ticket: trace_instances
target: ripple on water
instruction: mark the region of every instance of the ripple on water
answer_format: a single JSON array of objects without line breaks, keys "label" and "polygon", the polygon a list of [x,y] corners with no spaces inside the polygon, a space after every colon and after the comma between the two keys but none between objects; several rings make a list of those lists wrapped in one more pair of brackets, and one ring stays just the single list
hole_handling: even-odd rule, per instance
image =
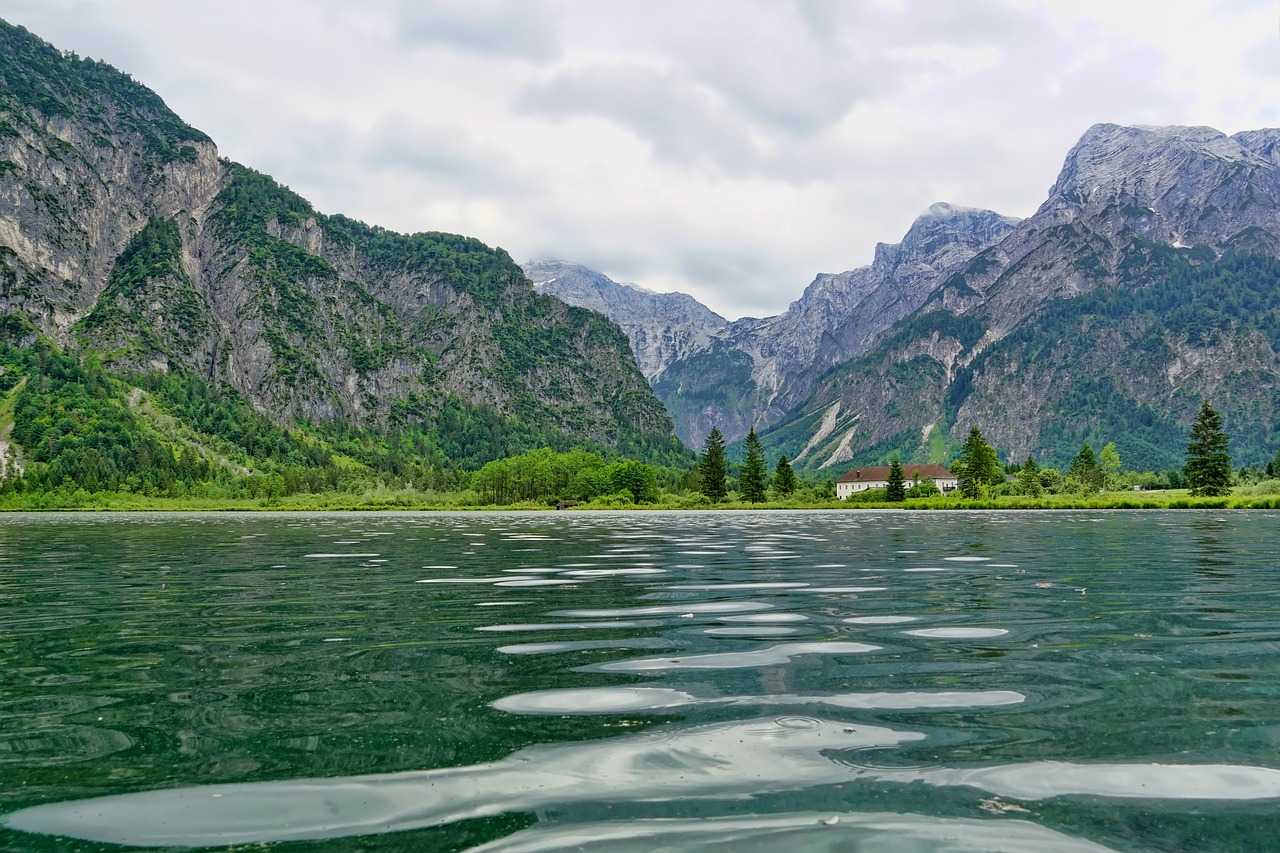
[{"label": "ripple on water", "polygon": [[725,669],[779,665],[787,663],[794,657],[813,654],[860,654],[879,651],[881,647],[862,643],[835,641],[824,642],[787,643],[749,651],[715,653],[678,657],[638,659],[612,662],[585,668],[593,671],[650,672],[680,670]]},{"label": "ripple on water", "polygon": [[472,853],[548,853],[570,849],[587,853],[649,853],[654,850],[679,850],[691,853],[733,850],[802,850],[811,853],[833,853],[856,850],[909,850],[921,853],[1037,853],[1109,853],[1112,849],[1025,821],[942,818],[900,813],[843,813],[813,812],[729,818],[623,820],[569,825],[537,825],[473,849]]},{"label": "ripple on water", "polygon": [[802,592],[809,593],[865,593],[886,591],[888,587],[872,586],[831,586],[829,587],[812,587],[802,590]]},{"label": "ripple on water", "polygon": [[493,708],[509,713],[527,715],[595,715],[644,710],[653,711],[690,705],[699,701],[691,694],[667,688],[631,687],[612,687],[535,691],[501,698],[491,703]]},{"label": "ripple on water", "polygon": [[771,609],[774,605],[764,602],[691,602],[669,605],[655,605],[625,608],[597,609],[579,609],[554,612],[550,615],[574,618],[602,618],[693,613],[725,613],[753,611]]},{"label": "ripple on water", "polygon": [[536,691],[504,697],[491,703],[493,708],[509,713],[529,715],[592,714],[607,714],[619,711],[663,711],[691,705],[757,706],[810,705],[872,710],[898,710],[971,709],[1017,705],[1027,698],[1019,692],[1001,690],[983,691],[916,691],[849,693],[814,696],[780,694],[775,695],[720,696],[704,698],[670,688],[625,686],[597,688],[570,688]]},{"label": "ripple on water", "polygon": [[134,740],[124,733],[111,729],[79,725],[34,725],[28,720],[20,730],[0,734],[0,764],[30,764],[55,765],[84,762],[129,749],[134,745]]},{"label": "ripple on water", "polygon": [[658,649],[679,646],[679,642],[667,640],[660,638],[623,639],[571,641],[518,644],[497,647],[497,652],[515,655],[550,654],[602,649]]},{"label": "ripple on water", "polygon": [[713,636],[746,637],[762,637],[792,635],[800,633],[813,633],[800,628],[783,626],[756,625],[750,626],[716,627],[704,629],[705,634]]},{"label": "ripple on water", "polygon": [[678,584],[670,585],[665,588],[676,590],[705,591],[726,590],[749,590],[790,589],[808,587],[809,583],[799,582],[743,582],[739,583]]},{"label": "ripple on water", "polygon": [[800,613],[778,612],[770,612],[768,613],[759,613],[724,616],[718,617],[718,621],[737,623],[741,622],[758,623],[800,622],[809,620],[809,616]]},{"label": "ripple on water", "polygon": [[1008,629],[972,627],[941,627],[937,628],[916,629],[901,632],[905,635],[925,638],[944,639],[984,639],[1004,636],[1009,633]]},{"label": "ripple on water", "polygon": [[660,620],[617,620],[583,623],[532,623],[508,624],[476,627],[475,631],[490,632],[515,632],[538,631],[571,630],[593,630],[618,628],[661,627],[668,624]]},{"label": "ripple on water", "polygon": [[886,625],[907,623],[919,620],[922,617],[901,615],[881,615],[877,616],[870,616],[852,617],[842,620],[846,623],[853,624],[876,625]]}]

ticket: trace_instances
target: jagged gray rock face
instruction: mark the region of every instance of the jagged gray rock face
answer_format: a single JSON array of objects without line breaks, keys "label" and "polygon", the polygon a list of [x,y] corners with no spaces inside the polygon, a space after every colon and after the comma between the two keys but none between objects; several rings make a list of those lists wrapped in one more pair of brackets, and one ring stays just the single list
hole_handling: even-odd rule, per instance
[{"label": "jagged gray rock face", "polygon": [[728,325],[728,321],[685,293],[656,293],[631,284],[619,283],[600,273],[579,265],[557,260],[531,260],[520,265],[538,292],[553,296],[566,303],[603,314],[623,329],[629,340],[638,365],[645,376],[651,380],[675,361],[707,346],[715,335]]},{"label": "jagged gray rock face", "polygon": [[1076,295],[1111,280],[1134,263],[1144,243],[1177,248],[1205,246],[1219,254],[1230,249],[1276,253],[1280,248],[1280,174],[1277,147],[1280,130],[1263,129],[1230,136],[1208,127],[1127,127],[1101,123],[1090,128],[1068,154],[1061,173],[1039,210],[1011,235],[932,297],[937,303],[958,314],[980,307],[989,324],[988,340],[998,340],[1047,299]]},{"label": "jagged gray rock face", "polygon": [[[923,454],[935,430],[948,427],[955,442],[977,424],[992,443],[1019,460],[1032,452],[1070,458],[1075,448],[1057,447],[1045,435],[1083,434],[1083,415],[1069,404],[1061,389],[1085,381],[1095,383],[1081,399],[1109,400],[1106,407],[1144,408],[1142,429],[1160,433],[1168,445],[1202,397],[1220,395],[1228,388],[1243,412],[1268,413],[1273,407],[1269,389],[1280,382],[1280,359],[1258,331],[1223,319],[1210,347],[1186,332],[1161,331],[1158,314],[1135,315],[1129,328],[1091,340],[1087,319],[1076,334],[1090,344],[1082,350],[1072,341],[1031,339],[1053,300],[1069,300],[1105,286],[1135,291],[1160,285],[1177,271],[1209,270],[1222,258],[1244,253],[1280,257],[1280,130],[1264,129],[1229,135],[1204,127],[1126,127],[1103,123],[1089,129],[1067,155],[1062,171],[1037,212],[954,270],[911,316],[864,355],[830,373],[771,439],[773,448],[803,449],[804,463],[821,466],[868,460],[858,454],[887,446],[906,457]],[[1246,367],[1260,382],[1239,380]]]},{"label": "jagged gray rock face", "polygon": [[655,388],[673,416],[679,436],[696,446],[714,425],[719,427],[729,441],[745,436],[751,427],[765,428],[787,415],[811,395],[819,378],[829,369],[865,353],[879,334],[916,309],[955,271],[1010,232],[1019,220],[988,211],[938,203],[917,219],[899,244],[877,244],[872,265],[841,273],[819,275],[783,314],[765,319],[748,318],[734,322],[705,347],[673,363],[655,382]]}]

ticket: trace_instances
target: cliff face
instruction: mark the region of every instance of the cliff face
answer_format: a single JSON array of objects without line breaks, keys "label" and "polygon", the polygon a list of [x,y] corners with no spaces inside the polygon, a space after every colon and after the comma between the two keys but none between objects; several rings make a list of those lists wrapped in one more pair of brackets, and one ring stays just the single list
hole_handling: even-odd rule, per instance
[{"label": "cliff face", "polygon": [[641,371],[651,380],[666,369],[671,363],[707,346],[716,334],[729,325],[726,320],[690,296],[682,293],[655,293],[633,285],[617,283],[602,274],[578,265],[556,260],[539,260],[523,263],[522,268],[538,292],[550,295],[568,304],[588,309],[604,315],[619,326],[627,336]]},{"label": "cliff face", "polygon": [[1130,463],[1154,468],[1180,463],[1186,425],[1202,397],[1224,409],[1241,461],[1259,461],[1280,443],[1270,430],[1278,412],[1275,388],[1280,388],[1280,338],[1274,332],[1280,311],[1280,287],[1274,261],[1280,246],[1280,131],[1260,130],[1228,136],[1207,128],[1131,128],[1103,124],[1090,129],[1069,153],[1060,176],[1038,212],[962,265],[866,354],[834,370],[820,382],[813,396],[765,439],[814,467],[872,461],[896,454],[915,459],[943,456],[976,424],[1007,457],[1021,460],[1029,453],[1058,462],[1069,459],[1082,440],[1115,440]]},{"label": "cliff face", "polygon": [[106,65],[65,56],[20,28],[0,24],[0,313],[22,316],[59,346],[96,354],[112,370],[177,372],[229,385],[275,421],[346,421],[383,430],[408,423],[430,424],[449,403],[480,405],[529,426],[642,454],[675,452],[670,420],[635,364],[622,332],[605,319],[539,294],[506,254],[464,237],[435,233],[400,235],[342,217],[320,215],[305,200],[261,174],[220,159],[212,141],[174,116],[153,93]]},{"label": "cliff face", "polygon": [[878,244],[872,265],[843,273],[819,275],[785,313],[771,318],[739,320],[729,325],[706,345],[677,360],[655,378],[655,389],[675,419],[677,431],[687,443],[696,444],[716,425],[730,441],[744,436],[753,425],[760,430],[788,415],[812,394],[820,377],[833,367],[864,354],[879,334],[916,309],[958,268],[1008,233],[1018,221],[995,213],[938,203],[916,221],[899,244]]}]

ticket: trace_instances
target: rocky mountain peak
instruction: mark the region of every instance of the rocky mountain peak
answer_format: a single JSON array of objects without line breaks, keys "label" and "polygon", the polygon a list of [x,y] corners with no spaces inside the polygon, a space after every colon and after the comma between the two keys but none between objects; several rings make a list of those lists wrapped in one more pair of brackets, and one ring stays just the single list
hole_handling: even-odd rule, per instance
[{"label": "rocky mountain peak", "polygon": [[672,362],[709,343],[713,335],[725,328],[729,322],[687,294],[679,293],[656,293],[633,284],[617,282],[602,274],[577,264],[550,258],[525,262],[521,267],[538,291],[555,297],[566,303],[602,314],[621,327],[631,343],[637,364],[650,380],[663,371]]},{"label": "rocky mountain peak", "polygon": [[1177,212],[1153,207],[1178,187],[1192,184],[1200,186],[1214,178],[1225,179],[1251,167],[1275,165],[1276,139],[1273,131],[1252,131],[1232,137],[1210,127],[1163,127],[1094,124],[1068,153],[1062,170],[1041,210],[1046,212],[1067,205],[1104,205],[1120,197],[1151,205],[1156,213],[1167,214]]},{"label": "rocky mountain peak", "polygon": [[887,275],[905,264],[919,265],[935,270],[961,263],[982,249],[995,243],[1019,223],[1017,218],[1004,216],[993,211],[956,205],[945,202],[935,202],[926,212],[916,219],[899,244],[877,243],[872,267]]}]

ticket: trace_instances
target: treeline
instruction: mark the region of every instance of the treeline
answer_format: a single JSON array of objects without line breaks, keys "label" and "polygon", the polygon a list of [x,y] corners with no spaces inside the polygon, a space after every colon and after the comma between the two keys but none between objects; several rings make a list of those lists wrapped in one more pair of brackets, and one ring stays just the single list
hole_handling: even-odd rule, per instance
[{"label": "treeline", "polygon": [[[1189,489],[1193,496],[1221,496],[1230,494],[1233,486],[1258,483],[1267,478],[1280,478],[1280,451],[1265,468],[1232,470],[1227,437],[1221,417],[1205,400],[1191,426],[1183,469],[1170,469],[1162,473],[1125,471],[1115,444],[1110,441],[1097,453],[1088,442],[1083,443],[1065,471],[1040,466],[1031,455],[1022,463],[1001,464],[996,452],[976,426],[972,427],[957,457],[947,466],[957,481],[955,490],[957,497],[973,500],[1010,496],[1037,498],[1047,495],[1071,495],[1083,497],[1109,491]],[[861,502],[897,502],[913,496],[904,483],[901,463],[896,457],[891,464],[887,488],[858,492],[849,499]]]}]

